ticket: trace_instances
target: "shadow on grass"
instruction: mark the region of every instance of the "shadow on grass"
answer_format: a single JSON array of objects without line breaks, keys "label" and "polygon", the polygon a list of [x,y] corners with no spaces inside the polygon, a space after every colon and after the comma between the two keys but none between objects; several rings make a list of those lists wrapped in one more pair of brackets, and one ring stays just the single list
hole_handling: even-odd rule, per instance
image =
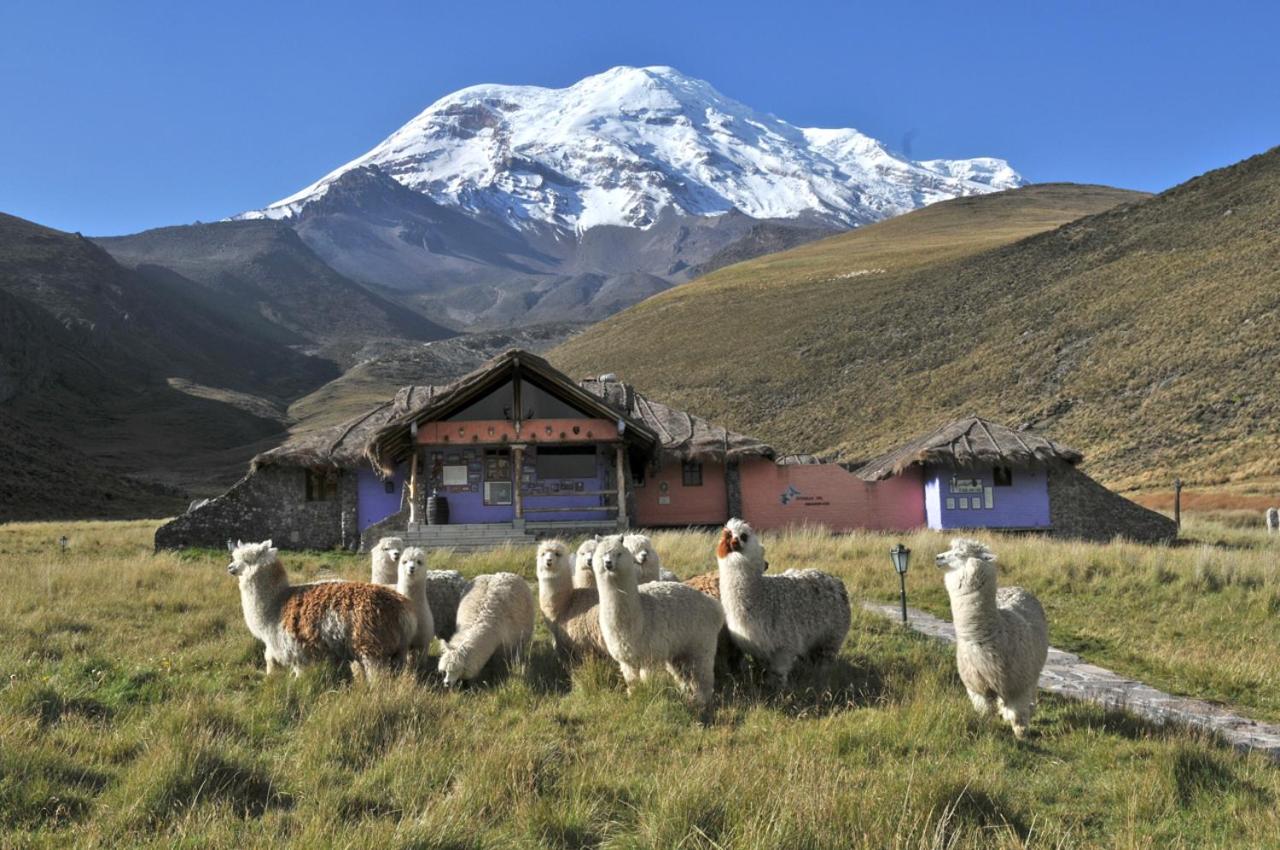
[{"label": "shadow on grass", "polygon": [[725,708],[743,708],[761,705],[770,706],[793,718],[824,717],[881,703],[888,694],[884,670],[863,660],[841,656],[822,665],[803,661],[795,667],[786,688],[778,689],[769,684],[765,672],[761,667],[745,662],[737,672],[717,681],[717,689],[721,704]]},{"label": "shadow on grass", "polygon": [[944,788],[935,796],[934,810],[942,812],[938,827],[941,846],[951,846],[958,838],[954,833],[965,828],[990,836],[995,831],[1008,830],[1013,832],[1022,843],[1029,837],[1030,828],[1024,816],[1018,812],[1006,801],[972,785],[953,785]]},{"label": "shadow on grass", "polygon": [[1220,758],[1218,753],[1185,748],[1176,753],[1172,767],[1174,784],[1179,802],[1184,806],[1189,806],[1205,795],[1217,799],[1230,792],[1244,792],[1255,804],[1267,804],[1274,799],[1268,791],[1251,782],[1239,778],[1234,770]]}]

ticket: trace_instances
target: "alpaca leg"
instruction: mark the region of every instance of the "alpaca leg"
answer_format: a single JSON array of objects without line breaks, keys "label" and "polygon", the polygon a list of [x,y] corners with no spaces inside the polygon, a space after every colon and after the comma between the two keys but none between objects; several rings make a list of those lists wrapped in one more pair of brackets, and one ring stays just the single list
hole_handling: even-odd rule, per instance
[{"label": "alpaca leg", "polygon": [[966,688],[968,696],[975,710],[979,715],[984,716],[988,715],[992,709],[991,702],[982,694]]},{"label": "alpaca leg", "polygon": [[635,682],[639,676],[637,669],[625,663],[619,662],[619,666],[629,695],[633,688]]},{"label": "alpaca leg", "polygon": [[695,658],[693,666],[694,695],[699,704],[705,707],[711,700],[714,690],[714,683],[716,656],[714,649],[709,652],[705,652]]},{"label": "alpaca leg", "polygon": [[277,666],[274,657],[269,649],[267,649],[264,654],[265,658],[265,674],[270,675],[274,673]]}]

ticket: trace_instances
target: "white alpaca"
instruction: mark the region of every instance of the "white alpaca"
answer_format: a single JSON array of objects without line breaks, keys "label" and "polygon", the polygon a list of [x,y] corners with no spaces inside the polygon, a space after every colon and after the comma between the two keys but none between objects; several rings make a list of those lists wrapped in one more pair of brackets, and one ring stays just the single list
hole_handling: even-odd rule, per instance
[{"label": "white alpaca", "polygon": [[1280,532],[1280,508],[1274,507],[1270,507],[1265,512],[1265,523],[1268,534],[1272,534]]},{"label": "white alpaca", "polygon": [[1048,656],[1048,625],[1043,608],[1033,595],[1019,587],[998,588],[994,554],[977,540],[958,538],[951,541],[951,549],[937,555],[937,566],[946,571],[945,582],[950,598],[957,640],[956,653],[959,675],[976,710],[981,714],[989,712],[993,703],[1002,718],[1010,723],[1016,736],[1020,738],[1026,734],[1036,699],[1039,676]]},{"label": "white alpaca", "polygon": [[624,535],[624,545],[633,553],[640,570],[640,584],[656,581],[679,581],[675,574],[662,568],[660,558],[650,539],[647,535],[636,533]]},{"label": "white alpaca", "polygon": [[548,626],[556,652],[568,657],[592,654],[609,657],[600,626],[597,589],[593,588],[573,588],[574,561],[564,543],[559,540],[546,540],[539,544],[536,567],[539,589],[539,606]]},{"label": "white alpaca", "polygon": [[680,583],[657,582],[639,586],[639,569],[634,556],[624,544],[622,534],[604,537],[598,544],[592,560],[599,597],[600,624],[608,654],[618,663],[629,690],[637,679],[644,680],[661,668],[666,669],[699,706],[705,707],[712,697],[717,638],[724,619],[724,611],[716,600]]},{"label": "white alpaca", "polygon": [[426,555],[423,549],[416,547],[408,547],[401,553],[399,558],[397,591],[411,602],[416,620],[416,628],[408,647],[415,666],[421,666],[426,658],[432,641],[436,635],[432,613],[426,593]]},{"label": "white alpaca", "polygon": [[732,642],[744,653],[764,663],[774,684],[784,685],[794,664],[800,657],[813,656],[820,661],[829,661],[837,656],[850,627],[851,616],[847,590],[838,578],[817,570],[790,570],[775,576],[765,575],[768,565],[760,538],[745,520],[730,519],[724,528],[716,551],[719,571],[720,599],[725,608],[727,625]]},{"label": "white alpaca", "polygon": [[320,660],[355,663],[369,679],[402,662],[417,624],[410,602],[392,589],[359,582],[324,582],[292,586],[271,541],[253,544],[237,543],[227,572],[238,578],[245,621],[251,633],[265,644],[266,671],[271,674],[277,665],[289,666],[296,676],[302,667]]},{"label": "white alpaca", "polygon": [[595,578],[592,567],[592,558],[600,539],[600,535],[595,535],[581,542],[576,554],[573,578],[573,587],[578,588],[595,588]]},{"label": "white alpaca", "polygon": [[[434,634],[443,640],[450,638],[456,630],[456,613],[461,600],[470,589],[471,583],[457,570],[426,570],[422,577],[429,606],[433,614]],[[370,550],[372,564],[371,579],[374,584],[395,587],[398,581],[398,562],[404,547],[403,539],[396,537],[384,537]]]},{"label": "white alpaca", "polygon": [[477,576],[457,610],[457,631],[445,646],[440,658],[438,669],[444,676],[444,684],[451,687],[476,678],[495,654],[501,654],[509,663],[525,654],[532,640],[535,607],[531,591],[524,579],[512,572]]}]

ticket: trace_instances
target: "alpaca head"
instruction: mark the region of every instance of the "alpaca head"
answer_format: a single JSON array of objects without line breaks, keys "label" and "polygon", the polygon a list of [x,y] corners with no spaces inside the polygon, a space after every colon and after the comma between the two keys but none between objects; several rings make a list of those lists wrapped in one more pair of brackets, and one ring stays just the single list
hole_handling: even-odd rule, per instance
[{"label": "alpaca head", "polygon": [[736,518],[731,518],[724,527],[716,551],[717,560],[721,565],[740,566],[749,566],[759,573],[765,572],[768,567],[763,545],[757,533],[746,521]]},{"label": "alpaca head", "polygon": [[658,556],[649,537],[642,534],[629,534],[624,536],[624,545],[633,555],[637,563],[643,567],[651,559],[657,562]]},{"label": "alpaca head", "polygon": [[383,537],[371,550],[373,578],[374,582],[389,583],[395,580],[398,562],[404,549],[404,541],[398,537]]},{"label": "alpaca head", "polygon": [[443,646],[438,665],[438,671],[443,677],[443,683],[446,688],[460,687],[466,681],[466,665],[467,655],[465,649],[455,640],[452,646],[447,643]]},{"label": "alpaca head", "polygon": [[257,543],[237,542],[232,549],[232,561],[227,568],[228,573],[239,578],[242,585],[252,583],[259,575],[267,572],[267,568],[278,565],[278,551],[270,540]]},{"label": "alpaca head", "polygon": [[984,544],[971,538],[956,538],[951,541],[951,549],[936,555],[936,565],[945,572],[945,580],[949,589],[959,591],[974,589],[986,584],[995,574],[994,562],[997,556]]},{"label": "alpaca head", "polygon": [[592,559],[597,546],[601,539],[599,535],[594,535],[586,539],[579,547],[576,554],[575,570],[594,583],[594,576],[592,566]]},{"label": "alpaca head", "polygon": [[624,545],[624,535],[610,535],[601,539],[592,555],[592,567],[598,586],[602,583],[616,587],[634,585],[638,582],[639,569],[634,554]]},{"label": "alpaca head", "polygon": [[411,586],[421,584],[425,579],[427,556],[425,550],[419,547],[407,547],[400,553],[398,563],[398,574],[399,580]]},{"label": "alpaca head", "polygon": [[567,545],[563,541],[556,539],[551,539],[540,542],[537,552],[536,569],[537,579],[571,578],[572,574],[571,562]]}]

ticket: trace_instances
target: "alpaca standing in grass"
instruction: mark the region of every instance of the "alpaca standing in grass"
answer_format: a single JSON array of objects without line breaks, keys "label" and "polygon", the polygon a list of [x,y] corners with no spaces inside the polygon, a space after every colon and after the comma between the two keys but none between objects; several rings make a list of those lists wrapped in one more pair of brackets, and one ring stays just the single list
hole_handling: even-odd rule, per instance
[{"label": "alpaca standing in grass", "polygon": [[1280,531],[1280,508],[1274,507],[1269,507],[1265,513],[1265,523],[1268,534],[1274,534]]},{"label": "alpaca standing in grass", "polygon": [[[470,589],[471,583],[457,570],[426,570],[421,573],[426,597],[433,616],[434,635],[445,641],[456,632],[456,613],[461,600]],[[396,537],[384,537],[371,550],[372,572],[372,583],[395,588],[399,580],[398,565],[401,554],[405,549],[403,539]]]},{"label": "alpaca standing in grass", "polygon": [[595,588],[595,578],[592,566],[592,557],[601,538],[597,534],[584,540],[579,546],[576,555],[574,567],[573,584],[574,588]]},{"label": "alpaca standing in grass", "polygon": [[562,659],[591,654],[609,657],[600,626],[597,589],[573,587],[574,560],[565,543],[559,540],[545,540],[538,547],[536,570],[539,586],[539,605],[552,637],[553,645]]},{"label": "alpaca standing in grass", "polygon": [[726,523],[717,547],[720,594],[731,639],[740,650],[764,663],[774,685],[783,686],[798,658],[812,655],[821,662],[836,658],[850,628],[851,618],[847,589],[837,577],[815,570],[790,570],[778,576],[765,576],[768,565],[760,538],[746,521],[735,518]]},{"label": "alpaca standing in grass", "polygon": [[995,555],[977,540],[958,538],[951,541],[951,549],[937,555],[937,566],[946,571],[944,580],[949,594],[956,635],[956,657],[960,677],[976,710],[985,716],[994,706],[1002,718],[1011,724],[1016,737],[1021,738],[1026,734],[1036,699],[1039,677],[1048,656],[1048,625],[1043,608],[1034,596],[1020,587],[997,588]]},{"label": "alpaca standing in grass", "polygon": [[662,568],[660,558],[650,539],[647,535],[636,533],[624,535],[624,544],[634,556],[639,567],[641,576],[640,584],[656,581],[679,581],[678,577],[673,573]]},{"label": "alpaca standing in grass", "polygon": [[657,582],[639,586],[639,569],[634,556],[626,547],[622,535],[611,535],[600,541],[592,558],[599,598],[600,623],[608,653],[619,665],[629,689],[637,679],[644,680],[660,668],[665,668],[700,708],[708,705],[713,691],[717,636],[724,621],[724,613],[718,601],[677,582]]},{"label": "alpaca standing in grass", "polygon": [[271,540],[260,543],[237,543],[227,572],[238,578],[244,616],[250,632],[265,644],[266,670],[270,674],[277,665],[287,666],[297,675],[303,667],[318,661],[354,662],[369,679],[402,663],[417,624],[410,602],[392,589],[359,582],[328,582],[291,586]]},{"label": "alpaca standing in grass", "polygon": [[416,628],[408,646],[414,667],[422,666],[435,636],[435,630],[433,618],[426,592],[426,555],[424,550],[418,547],[407,547],[400,555],[398,567],[399,575],[396,590],[411,602],[416,620]]},{"label": "alpaca standing in grass", "polygon": [[499,654],[509,663],[526,654],[533,637],[535,607],[531,591],[524,579],[512,572],[476,576],[457,610],[457,631],[445,646],[440,658],[438,669],[444,676],[444,684],[450,688],[477,677],[491,658]]}]

